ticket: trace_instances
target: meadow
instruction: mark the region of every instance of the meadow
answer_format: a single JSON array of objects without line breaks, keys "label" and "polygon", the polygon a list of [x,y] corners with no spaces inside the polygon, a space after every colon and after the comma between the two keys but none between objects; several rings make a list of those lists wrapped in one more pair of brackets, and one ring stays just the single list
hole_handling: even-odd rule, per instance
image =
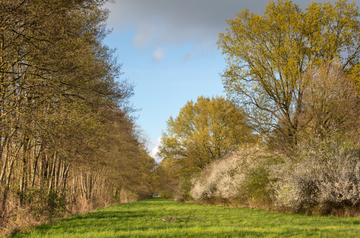
[{"label": "meadow", "polygon": [[151,198],[151,199],[117,205],[97,210],[89,213],[71,216],[54,222],[41,225],[28,232],[12,234],[12,237],[39,237],[43,238],[48,237],[55,238],[97,237],[102,238],[109,237],[357,237],[360,233],[360,218],[344,218],[329,216],[311,216],[296,214],[282,214],[247,208],[208,206],[189,203],[185,203],[159,198]]}]

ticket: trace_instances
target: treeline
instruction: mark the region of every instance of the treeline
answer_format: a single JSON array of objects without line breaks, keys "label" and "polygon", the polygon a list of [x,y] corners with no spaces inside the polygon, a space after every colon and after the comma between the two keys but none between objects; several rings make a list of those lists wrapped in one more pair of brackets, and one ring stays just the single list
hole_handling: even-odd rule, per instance
[{"label": "treeline", "polygon": [[121,74],[121,66],[113,56],[114,52],[101,42],[108,32],[105,27],[108,12],[102,8],[106,0],[1,0],[0,5],[0,173],[0,226],[6,231],[9,220],[20,224],[32,219],[39,221],[72,212],[84,211],[116,202],[138,199],[150,195],[150,176],[155,162],[148,154],[132,115],[134,111],[129,101],[133,93],[133,86],[126,81],[118,79]]},{"label": "treeline", "polygon": [[312,214],[360,215],[360,79],[359,74],[360,46],[359,35],[360,31],[359,10],[355,3],[349,3],[345,0],[321,3],[313,2],[304,11],[290,0],[269,1],[263,15],[243,10],[235,18],[227,20],[229,27],[226,32],[219,35],[218,45],[226,57],[227,66],[222,75],[223,82],[228,98],[198,98],[197,102],[188,102],[176,119],[169,118],[167,131],[163,134],[159,155],[163,160],[155,171],[157,189],[162,196],[213,204],[245,205],[281,211],[288,211]]}]

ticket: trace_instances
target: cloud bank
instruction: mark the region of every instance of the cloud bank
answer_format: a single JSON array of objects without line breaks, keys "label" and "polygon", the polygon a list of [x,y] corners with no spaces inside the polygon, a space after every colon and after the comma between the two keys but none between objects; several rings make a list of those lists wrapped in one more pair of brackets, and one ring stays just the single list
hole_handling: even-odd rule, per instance
[{"label": "cloud bank", "polygon": [[[216,49],[216,41],[220,32],[225,32],[227,24],[224,20],[232,17],[236,17],[237,13],[246,8],[253,12],[262,14],[269,0],[257,0],[253,1],[241,0],[173,0],[117,0],[114,4],[109,3],[105,6],[111,11],[108,21],[108,26],[114,29],[115,32],[131,28],[137,31],[133,39],[133,45],[138,49],[149,47],[153,49],[160,48],[167,44],[179,46],[189,43],[193,43],[197,49],[204,50]],[[293,0],[294,3],[305,9],[312,0]],[[191,53],[184,57],[184,61],[188,60]]]}]

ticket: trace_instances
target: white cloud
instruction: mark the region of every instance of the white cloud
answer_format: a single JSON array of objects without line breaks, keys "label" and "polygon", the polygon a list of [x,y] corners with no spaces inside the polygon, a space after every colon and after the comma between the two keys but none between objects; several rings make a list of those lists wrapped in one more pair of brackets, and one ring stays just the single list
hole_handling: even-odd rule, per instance
[{"label": "white cloud", "polygon": [[156,153],[160,150],[157,148],[161,145],[160,144],[161,137],[159,137],[155,140],[150,141],[149,148],[150,154],[149,152],[150,156],[151,156],[156,159],[159,159],[157,158],[156,157]]},{"label": "white cloud", "polygon": [[165,50],[161,48],[157,48],[153,53],[153,57],[152,55],[153,60],[157,62],[161,60],[162,58],[166,56],[166,54]]}]

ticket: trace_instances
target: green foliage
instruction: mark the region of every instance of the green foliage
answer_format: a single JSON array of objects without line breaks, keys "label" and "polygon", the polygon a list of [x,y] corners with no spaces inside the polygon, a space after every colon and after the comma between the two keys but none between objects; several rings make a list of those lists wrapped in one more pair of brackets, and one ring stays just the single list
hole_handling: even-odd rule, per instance
[{"label": "green foliage", "polygon": [[26,233],[17,233],[12,237],[35,237],[39,238],[43,237],[62,238],[72,237],[76,238],[81,237],[356,237],[360,232],[360,218],[314,217],[302,215],[272,213],[254,209],[205,206],[187,203],[183,203],[157,198],[113,206],[85,214],[72,216],[52,223],[42,225],[33,230]]},{"label": "green foliage", "polygon": [[259,207],[264,206],[262,207],[267,207],[271,206],[272,201],[271,200],[269,192],[269,186],[270,182],[269,175],[269,171],[266,169],[262,167],[258,168],[257,169],[257,170],[252,172],[241,187],[242,192],[246,194],[247,200],[257,205],[261,205]]},{"label": "green foliage", "polygon": [[[50,191],[46,189],[42,188],[38,189],[31,188],[26,191],[26,194],[22,194],[23,202],[23,206],[28,210],[30,214],[37,222],[44,219],[52,221],[55,218],[59,218],[70,212],[67,208],[68,204],[68,200],[66,196],[66,193],[62,193],[58,191],[51,189]],[[16,198],[19,199],[19,197]]]},{"label": "green foliage", "polygon": [[65,212],[67,211],[66,207],[67,203],[65,194],[60,194],[56,191],[51,190],[51,191],[46,194],[45,195],[43,199],[45,200],[44,206],[40,211],[43,215],[45,212],[45,215],[51,219],[55,217],[62,217]]},{"label": "green foliage", "polygon": [[167,159],[163,159],[159,164],[154,171],[153,179],[154,187],[155,191],[160,194],[161,197],[166,198],[177,198],[179,194],[179,188],[181,185],[181,177],[179,173],[180,170],[180,166],[178,165],[174,159],[169,158]]},{"label": "green foliage", "polygon": [[229,27],[226,33],[219,33],[218,46],[227,57],[227,66],[223,74],[223,83],[229,96],[248,106],[255,128],[264,135],[269,136],[275,129],[284,140],[279,143],[290,149],[295,149],[298,140],[299,133],[307,122],[301,118],[304,106],[303,97],[305,91],[311,86],[302,76],[306,72],[325,63],[336,62],[340,68],[348,72],[356,71],[355,69],[358,65],[360,54],[358,50],[360,43],[358,36],[360,29],[359,12],[355,2],[349,3],[345,0],[338,0],[334,5],[329,2],[311,2],[305,12],[297,5],[290,0],[279,0],[275,2],[270,0],[263,15],[253,13],[246,9],[238,13],[237,17],[227,20]]}]

